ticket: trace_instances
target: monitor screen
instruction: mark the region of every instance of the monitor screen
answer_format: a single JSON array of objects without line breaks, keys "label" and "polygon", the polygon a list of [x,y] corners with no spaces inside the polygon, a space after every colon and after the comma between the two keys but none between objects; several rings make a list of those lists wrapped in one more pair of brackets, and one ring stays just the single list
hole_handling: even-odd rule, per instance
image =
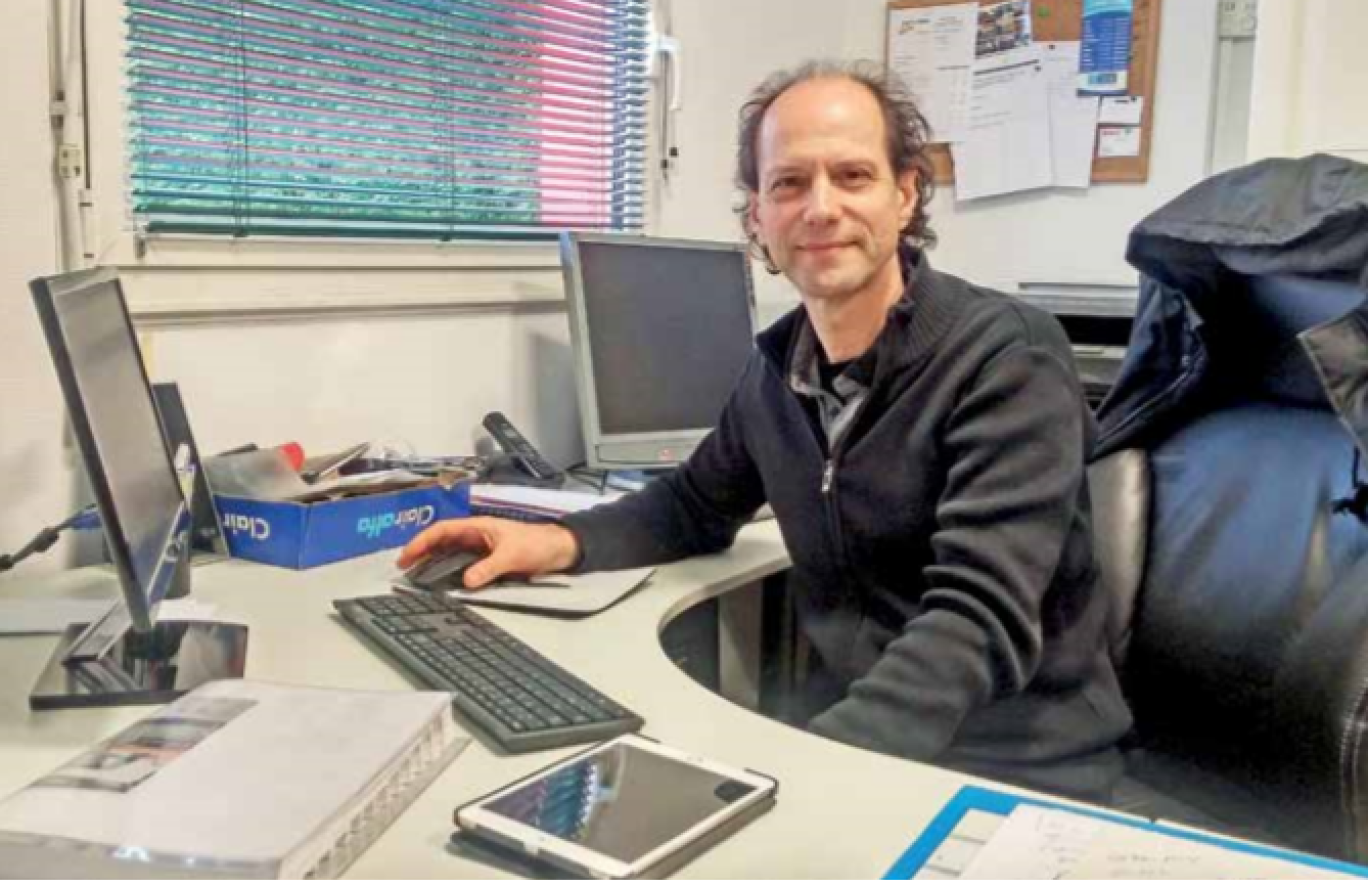
[{"label": "monitor screen", "polygon": [[190,515],[164,437],[136,339],[117,278],[111,270],[95,270],[35,280],[31,288],[63,392],[74,435],[87,470],[111,556],[119,575],[133,627],[144,632],[152,628],[154,608],[169,592],[187,539]]},{"label": "monitor screen", "polygon": [[598,468],[662,466],[681,461],[715,424],[754,346],[754,303],[748,259],[744,245],[599,234],[566,234],[561,241],[588,464]]}]

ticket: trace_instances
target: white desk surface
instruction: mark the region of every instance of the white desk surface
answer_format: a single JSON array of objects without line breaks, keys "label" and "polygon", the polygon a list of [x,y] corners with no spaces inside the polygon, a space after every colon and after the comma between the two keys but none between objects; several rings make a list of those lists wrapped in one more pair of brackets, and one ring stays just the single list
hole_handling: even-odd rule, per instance
[{"label": "white desk surface", "polygon": [[[876,878],[882,875],[968,777],[846,746],[799,731],[728,702],[694,683],[667,658],[658,640],[661,629],[680,611],[787,567],[788,559],[774,522],[747,526],[731,552],[662,567],[646,588],[607,612],[576,622],[486,610],[491,619],[645,718],[644,733],[671,745],[775,776],[781,785],[775,808],[683,869],[676,876],[719,879],[806,878]],[[411,689],[417,684],[372,651],[333,614],[331,600],[386,592],[395,552],[298,572],[229,560],[195,569],[193,597],[219,604],[219,616],[236,616],[251,625],[247,678],[310,685],[379,689]],[[455,807],[570,753],[566,749],[503,757],[475,741],[350,869],[346,876],[365,878],[504,878],[508,874],[452,855],[446,849]],[[30,713],[26,698],[55,642],[51,637],[0,637],[0,796],[7,795],[69,759],[89,745],[149,713],[144,707]],[[23,577],[11,573],[0,586],[0,594],[23,593]]]}]

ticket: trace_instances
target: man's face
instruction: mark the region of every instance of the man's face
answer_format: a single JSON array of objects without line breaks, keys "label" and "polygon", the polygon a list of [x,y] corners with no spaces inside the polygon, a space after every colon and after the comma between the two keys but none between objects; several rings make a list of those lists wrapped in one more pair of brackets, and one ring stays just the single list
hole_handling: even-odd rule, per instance
[{"label": "man's face", "polygon": [[842,300],[873,292],[881,297],[888,282],[899,280],[896,251],[901,231],[916,209],[915,172],[896,178],[889,162],[884,119],[877,101],[865,86],[843,77],[805,81],[784,92],[766,111],[757,138],[759,191],[750,195],[748,218],[752,231],[768,250],[773,263],[789,277],[805,299]]}]

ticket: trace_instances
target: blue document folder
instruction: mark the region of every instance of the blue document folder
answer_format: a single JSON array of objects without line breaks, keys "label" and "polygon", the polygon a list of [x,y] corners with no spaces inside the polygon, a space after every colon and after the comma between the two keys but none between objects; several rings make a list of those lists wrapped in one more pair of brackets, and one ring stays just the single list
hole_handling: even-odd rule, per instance
[{"label": "blue document folder", "polygon": [[1056,803],[980,787],[964,787],[950,800],[931,823],[884,875],[886,880],[906,880],[915,878],[966,816],[974,810],[1006,818],[1020,805],[1026,804],[1088,816],[1123,825],[1235,851],[1338,872],[1355,877],[1368,877],[1368,869],[1347,863],[1305,854],[1197,832],[1159,822],[1150,822],[1135,818],[1063,803]]}]

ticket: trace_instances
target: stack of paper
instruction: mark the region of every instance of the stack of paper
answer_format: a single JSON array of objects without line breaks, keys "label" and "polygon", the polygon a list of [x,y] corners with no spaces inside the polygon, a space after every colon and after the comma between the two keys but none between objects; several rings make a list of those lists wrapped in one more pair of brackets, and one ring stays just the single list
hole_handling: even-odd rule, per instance
[{"label": "stack of paper", "polygon": [[449,695],[435,692],[388,693],[292,687],[241,681],[211,682],[90,750],[0,803],[0,872],[13,877],[151,877],[318,878],[337,876],[470,741],[453,723]]},{"label": "stack of paper", "polygon": [[541,488],[483,484],[475,484],[470,490],[470,506],[472,514],[504,517],[522,520],[554,520],[567,514],[588,509],[621,498],[620,492],[598,493],[540,489]]}]

